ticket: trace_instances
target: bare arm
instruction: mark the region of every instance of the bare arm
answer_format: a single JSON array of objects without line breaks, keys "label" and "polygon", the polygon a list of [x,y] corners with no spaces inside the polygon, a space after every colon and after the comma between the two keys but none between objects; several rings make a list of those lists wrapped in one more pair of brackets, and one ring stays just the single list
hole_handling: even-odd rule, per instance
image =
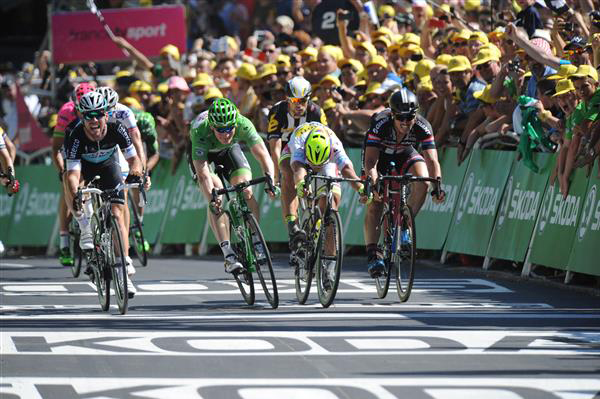
[{"label": "bare arm", "polygon": [[263,141],[261,141],[251,147],[250,146],[250,151],[261,166],[263,173],[267,174],[272,177],[274,176],[274,164]]},{"label": "bare arm", "polygon": [[131,54],[132,58],[138,62],[141,66],[148,70],[152,70],[154,63],[148,59],[145,55],[138,50],[132,45],[123,37],[117,36],[113,40],[116,45],[126,50]]},{"label": "bare arm", "polygon": [[366,177],[370,177],[372,182],[376,181],[378,177],[377,166],[379,158],[380,152],[379,148],[373,147],[366,147],[365,151],[364,168]]},{"label": "bare arm", "polygon": [[344,14],[344,10],[338,8],[336,15],[336,23],[338,30],[338,34],[341,46],[345,57],[350,58],[355,58],[355,50],[347,34],[348,22],[340,17]]},{"label": "bare arm", "polygon": [[133,144],[140,159],[143,170],[146,170],[147,160],[143,145],[141,138],[141,134],[138,127],[133,128],[129,129],[129,134],[132,140]]},{"label": "bare arm", "polygon": [[212,199],[211,194],[214,187],[213,180],[211,176],[207,161],[198,160],[194,160],[193,162],[196,172],[198,185],[205,198],[209,201]]},{"label": "bare arm", "polygon": [[68,207],[71,212],[73,212],[73,200],[76,194],[80,179],[80,170],[75,169],[67,171],[66,175],[63,181],[64,183],[64,188],[65,200]]},{"label": "bare arm", "polygon": [[540,52],[538,47],[534,45],[530,42],[526,33],[522,30],[516,27],[513,23],[509,23],[506,28],[506,32],[515,42],[519,46],[526,52],[528,56],[532,58],[538,62],[558,70],[560,66],[560,59],[553,55]]},{"label": "bare arm", "polygon": [[274,174],[273,176],[275,184],[279,182],[279,162],[281,151],[282,144],[281,139],[270,139],[269,142],[270,154],[274,168]]},{"label": "bare arm", "polygon": [[52,154],[51,154],[53,162],[57,169],[60,174],[64,171],[64,160],[60,151],[61,148],[64,142],[64,137],[52,137]]},{"label": "bare arm", "polygon": [[438,158],[437,149],[429,149],[423,151],[423,157],[427,166],[430,177],[442,177],[441,167],[439,163]]}]

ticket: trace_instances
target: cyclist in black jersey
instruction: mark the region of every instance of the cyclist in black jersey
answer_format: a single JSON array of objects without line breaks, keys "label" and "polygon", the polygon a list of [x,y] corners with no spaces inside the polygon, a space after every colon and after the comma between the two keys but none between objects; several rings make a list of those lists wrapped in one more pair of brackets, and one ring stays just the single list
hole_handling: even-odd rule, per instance
[{"label": "cyclist in black jersey", "polygon": [[[405,87],[391,94],[388,108],[372,116],[370,128],[366,134],[363,151],[363,162],[364,174],[374,182],[379,175],[394,174],[400,175],[409,173],[415,176],[426,177],[430,176],[441,177],[441,169],[438,161],[433,132],[430,124],[424,117],[417,115],[418,103],[415,95]],[[382,210],[382,203],[376,194],[376,200],[368,206],[365,219],[365,238],[368,260],[368,270],[371,277],[377,277],[384,269],[383,260],[377,257],[377,244],[380,232],[378,226]],[[424,202],[428,187],[428,183],[416,183],[412,185],[409,203],[415,217]],[[431,192],[435,202],[441,202],[445,199],[443,192]],[[416,150],[420,146],[423,156]]]},{"label": "cyclist in black jersey", "polygon": [[[93,248],[93,237],[89,220],[92,213],[90,201],[86,201],[83,209],[79,209],[80,204],[75,199],[81,176],[87,182],[99,175],[98,188],[103,190],[112,189],[122,182],[121,170],[118,157],[120,148],[129,166],[129,176],[142,177],[142,165],[128,132],[125,126],[118,122],[108,123],[107,103],[102,94],[94,90],[84,95],[80,100],[79,109],[83,118],[68,135],[65,142],[65,149],[67,164],[64,180],[65,196],[69,209],[75,217],[81,229],[80,247],[84,250],[89,250]],[[122,191],[110,199],[113,214],[118,223],[125,248],[129,248],[128,229],[125,219],[124,193]],[[135,289],[128,275],[128,288],[131,296],[135,295]],[[128,274],[134,274],[128,267]]]},{"label": "cyclist in black jersey", "polygon": [[267,135],[272,159],[275,166],[275,182],[281,184],[281,200],[283,217],[287,223],[288,230],[290,237],[290,244],[293,248],[296,242],[300,242],[304,235],[296,223],[298,205],[293,180],[293,174],[290,164],[291,154],[288,145],[291,133],[300,125],[306,122],[319,122],[327,126],[327,119],[322,109],[310,100],[311,92],[311,84],[302,77],[294,77],[287,83],[287,99],[274,105],[269,112]]}]

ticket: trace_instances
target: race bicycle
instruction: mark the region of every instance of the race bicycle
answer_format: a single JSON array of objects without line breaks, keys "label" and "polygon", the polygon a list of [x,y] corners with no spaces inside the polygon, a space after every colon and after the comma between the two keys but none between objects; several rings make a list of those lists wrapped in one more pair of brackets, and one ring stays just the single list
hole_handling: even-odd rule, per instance
[{"label": "race bicycle", "polygon": [[[306,196],[300,200],[299,215],[299,221],[301,229],[306,232],[306,238],[298,247],[293,249],[290,259],[291,264],[294,268],[296,296],[300,304],[304,304],[309,296],[313,276],[315,276],[319,301],[324,308],[329,307],[334,301],[339,285],[343,256],[344,246],[342,233],[343,229],[339,211],[333,208],[333,196],[332,185],[337,182],[363,182],[362,180],[318,175],[309,168],[305,178],[305,187],[310,187]],[[325,204],[323,213],[319,204],[324,198]],[[324,182],[323,186],[318,189],[316,184],[320,181]]]},{"label": "race bicycle", "polygon": [[122,315],[127,312],[129,295],[127,285],[127,269],[123,242],[117,220],[112,213],[110,198],[121,191],[126,189],[143,187],[143,182],[129,183],[120,183],[115,189],[103,190],[94,187],[94,182],[100,178],[96,175],[84,188],[80,188],[77,193],[77,202],[82,205],[84,201],[92,201],[93,207],[93,212],[90,222],[93,235],[94,249],[85,252],[91,269],[91,277],[96,287],[98,297],[102,310],[107,311],[110,306],[110,287],[112,283],[119,311]]},{"label": "race bicycle", "polygon": [[132,193],[128,194],[129,208],[132,214],[131,223],[129,227],[129,232],[130,246],[133,247],[135,253],[142,266],[147,266],[148,262],[148,250],[143,231],[143,223],[141,220],[138,208],[143,208],[146,202],[146,194],[142,186],[140,189],[140,197],[139,204],[135,204],[135,202]]},{"label": "race bicycle", "polygon": [[378,245],[378,251],[382,256],[385,265],[383,274],[375,278],[378,297],[383,298],[387,295],[392,272],[395,273],[397,293],[401,302],[407,301],[410,295],[413,286],[416,255],[416,228],[413,211],[407,202],[409,184],[416,182],[432,182],[435,186],[435,190],[441,191],[441,182],[440,178],[418,177],[409,174],[403,175],[385,175],[378,178],[376,188],[382,197],[383,211],[379,223],[380,230]]},{"label": "race bicycle", "polygon": [[80,236],[80,232],[79,225],[73,216],[69,224],[69,230],[70,242],[69,249],[72,260],[73,258],[73,263],[71,266],[71,270],[73,277],[77,278],[80,274],[81,268],[83,261],[83,252],[79,246]]},{"label": "race bicycle", "polygon": [[[218,196],[225,194],[228,201],[228,209],[224,210],[229,221],[230,241],[238,259],[243,264],[243,270],[232,273],[244,300],[249,305],[254,304],[255,300],[254,282],[252,273],[256,272],[268,302],[274,309],[278,307],[279,301],[277,286],[272,264],[270,252],[258,223],[248,206],[244,197],[243,190],[248,187],[265,182],[269,190],[274,190],[271,177],[267,175],[227,187],[223,174],[223,167],[219,165],[216,170],[225,188],[212,190],[211,210],[214,214],[219,212],[212,204],[216,203]],[[234,197],[230,197],[230,193],[234,193]]]}]

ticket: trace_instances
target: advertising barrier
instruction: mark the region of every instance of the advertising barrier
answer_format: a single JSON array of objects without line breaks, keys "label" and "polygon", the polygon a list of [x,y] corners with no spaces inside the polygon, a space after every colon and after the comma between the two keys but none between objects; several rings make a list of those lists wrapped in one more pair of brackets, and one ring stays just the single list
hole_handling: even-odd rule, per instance
[{"label": "advertising barrier", "polygon": [[520,262],[524,261],[540,207],[546,188],[549,176],[555,163],[555,157],[549,154],[535,153],[533,159],[540,168],[540,173],[535,173],[522,162],[515,160],[505,188],[502,200],[495,223],[489,250],[487,256],[494,258],[505,259]]},{"label": "advertising barrier", "polygon": [[[484,256],[487,249],[496,214],[508,175],[510,171],[514,153],[505,151],[485,150],[473,150],[462,186],[446,245],[446,251],[480,256]],[[419,234],[419,227],[417,223],[417,234]]]},{"label": "advertising barrier", "polygon": [[[116,36],[123,37],[146,56],[151,57],[158,56],[161,48],[168,44],[174,44],[182,53],[186,47],[186,31],[185,10],[183,6],[157,6],[155,7],[113,9],[101,10],[105,20]],[[113,43],[95,15],[88,11],[53,13],[51,18],[52,32],[53,63],[77,63],[93,61],[101,61],[122,60],[126,58],[120,48]]]},{"label": "advertising barrier", "polygon": [[432,201],[432,197],[428,195],[416,219],[417,246],[419,249],[440,250],[443,248],[453,216],[455,207],[469,161],[467,158],[460,166],[457,163],[457,152],[455,148],[447,148],[439,156],[440,165],[442,170],[442,187],[446,194],[446,200],[441,204],[436,204]]},{"label": "advertising barrier", "polygon": [[165,216],[168,208],[167,207],[170,198],[174,177],[170,174],[171,162],[161,161],[157,165],[153,170],[152,177],[152,184],[151,188],[147,193],[147,203],[144,212],[143,227],[144,237],[148,242],[152,244],[156,243]]}]

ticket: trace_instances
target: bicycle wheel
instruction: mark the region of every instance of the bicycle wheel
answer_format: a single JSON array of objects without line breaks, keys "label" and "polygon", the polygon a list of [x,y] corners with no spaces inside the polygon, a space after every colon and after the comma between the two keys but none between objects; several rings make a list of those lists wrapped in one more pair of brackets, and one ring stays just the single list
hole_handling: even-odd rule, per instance
[{"label": "bicycle wheel", "polygon": [[[116,219],[110,214],[110,233],[112,233],[108,236],[113,238],[108,241],[108,250],[111,255],[110,263],[112,271],[113,288],[115,292],[115,296],[117,300],[118,309],[121,314],[127,313],[128,302],[127,271],[123,241],[121,235]],[[115,245],[117,246],[119,254],[115,254]]]},{"label": "bicycle wheel", "polygon": [[79,277],[81,269],[83,254],[79,245],[80,237],[80,233],[78,224],[73,217],[70,224],[69,228],[70,232],[70,252],[73,259],[73,264],[71,267],[71,271],[74,278]]},{"label": "bicycle wheel", "polygon": [[253,278],[251,269],[252,265],[247,262],[246,253],[246,245],[243,237],[240,237],[234,226],[232,225],[231,221],[232,219],[229,211],[225,211],[229,220],[230,238],[230,242],[232,247],[235,252],[239,262],[241,262],[244,267],[243,271],[232,274],[245,301],[249,305],[253,305],[255,301],[255,291]]},{"label": "bicycle wheel", "polygon": [[390,218],[390,213],[385,213],[382,217],[380,224],[382,230],[380,233],[378,244],[378,251],[381,251],[382,257],[384,261],[384,274],[377,277],[375,280],[378,298],[385,298],[388,292],[392,271],[391,253],[393,237],[393,230]]},{"label": "bicycle wheel", "polygon": [[309,217],[303,222],[301,228],[307,233],[307,239],[299,249],[295,250],[293,255],[294,259],[295,288],[296,292],[296,296],[299,304],[304,304],[309,296],[314,270],[315,249],[318,242],[321,222],[321,212],[317,206]]},{"label": "bicycle wheel", "polygon": [[111,278],[109,270],[110,265],[108,264],[107,255],[104,250],[104,246],[102,240],[103,229],[96,214],[94,214],[90,220],[94,243],[94,249],[89,252],[89,262],[91,265],[93,273],[94,284],[95,284],[99,302],[103,311],[108,311],[110,304],[110,282]]},{"label": "bicycle wheel", "polygon": [[277,308],[279,303],[278,291],[275,276],[273,270],[271,256],[262,232],[255,218],[252,214],[248,214],[245,220],[247,229],[249,230],[252,242],[252,248],[255,260],[256,271],[257,273],[267,300],[273,309]]},{"label": "bicycle wheel", "polygon": [[130,246],[133,246],[136,256],[140,262],[143,267],[147,266],[148,261],[143,230],[136,204],[134,202],[133,197],[130,192],[129,199],[129,207],[133,216],[133,223],[129,228],[129,232]]},{"label": "bicycle wheel", "polygon": [[[343,243],[341,219],[337,210],[330,209],[324,219],[319,236],[319,240],[315,252],[317,254],[316,261],[316,271],[315,269],[317,290],[320,302],[325,309],[332,304],[338,289],[343,259],[343,253],[344,247]],[[330,255],[325,255],[327,242],[333,245],[334,254]],[[333,266],[333,272],[329,271],[325,264],[330,262],[335,262]]]},{"label": "bicycle wheel", "polygon": [[400,222],[397,226],[395,233],[395,247],[392,256],[396,271],[396,285],[399,298],[401,302],[407,301],[410,295],[413,285],[416,254],[416,234],[413,214],[411,209],[407,204],[401,209]]}]

